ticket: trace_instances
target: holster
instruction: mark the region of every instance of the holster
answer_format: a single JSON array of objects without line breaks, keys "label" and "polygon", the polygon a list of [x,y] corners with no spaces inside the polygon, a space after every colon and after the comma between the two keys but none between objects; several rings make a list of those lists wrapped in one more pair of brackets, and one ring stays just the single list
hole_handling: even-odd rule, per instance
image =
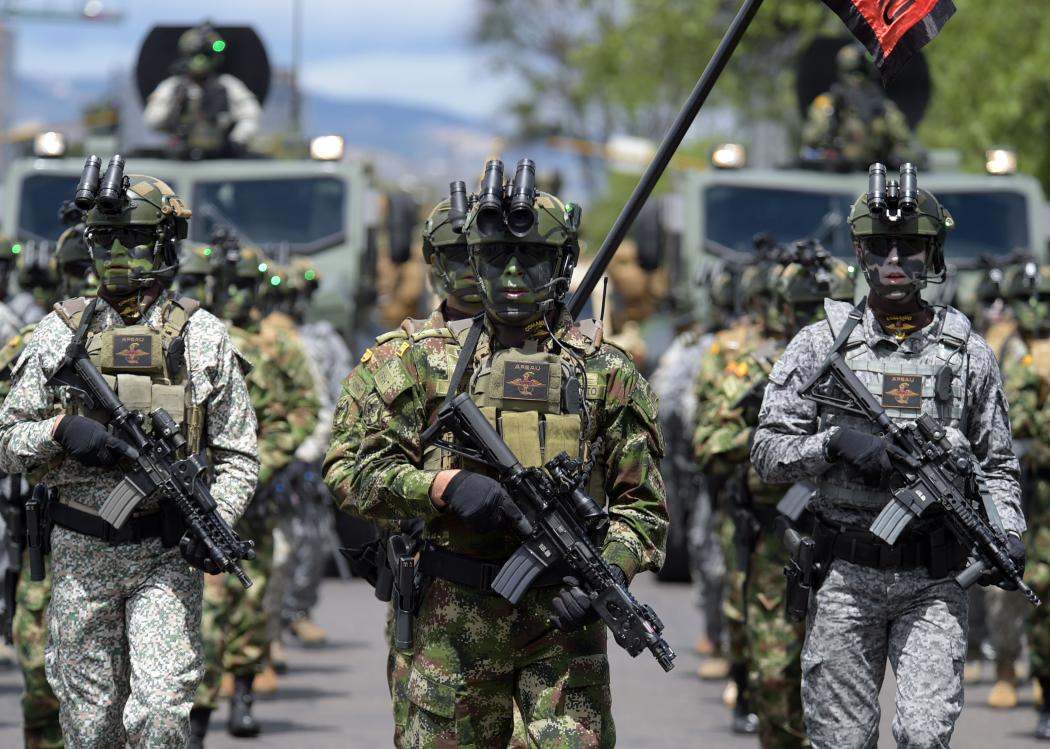
[{"label": "holster", "polygon": [[53,526],[49,511],[50,503],[55,500],[55,491],[42,484],[38,484],[33,490],[31,497],[26,503],[26,535],[30,566],[30,579],[39,582],[45,578],[45,565],[44,558],[51,552],[51,533]]},{"label": "holster", "polygon": [[391,534],[387,542],[387,560],[393,583],[392,599],[394,606],[394,645],[397,650],[412,650],[414,645],[413,621],[419,607],[427,580],[418,570],[418,553],[422,544],[421,537],[407,533]]}]

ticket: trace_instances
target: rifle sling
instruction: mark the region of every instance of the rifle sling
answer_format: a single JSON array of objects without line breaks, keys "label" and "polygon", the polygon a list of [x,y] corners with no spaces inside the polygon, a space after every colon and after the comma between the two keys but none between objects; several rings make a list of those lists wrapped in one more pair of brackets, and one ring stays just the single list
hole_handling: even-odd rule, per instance
[{"label": "rifle sling", "polygon": [[443,411],[450,406],[452,400],[458,393],[459,386],[476,349],[483,329],[484,321],[484,314],[479,314],[473,318],[472,325],[462,348],[455,368],[449,383],[448,391],[439,411]]}]

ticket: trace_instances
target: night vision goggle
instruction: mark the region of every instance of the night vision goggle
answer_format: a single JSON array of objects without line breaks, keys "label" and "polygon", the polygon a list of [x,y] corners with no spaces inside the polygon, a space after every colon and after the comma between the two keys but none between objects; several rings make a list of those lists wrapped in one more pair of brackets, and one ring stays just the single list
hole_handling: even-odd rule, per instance
[{"label": "night vision goggle", "polygon": [[887,180],[885,164],[875,163],[870,166],[867,196],[867,206],[872,215],[877,215],[890,222],[894,222],[916,211],[918,203],[917,175],[915,166],[910,163],[901,164],[898,180]]},{"label": "night vision goggle", "polygon": [[104,176],[100,179],[101,160],[98,156],[92,155],[87,158],[75,193],[74,205],[82,211],[87,211],[96,206],[103,214],[118,214],[122,212],[126,199],[125,193],[130,184],[129,178],[124,175],[125,160],[121,155],[115,155],[111,158]]},{"label": "night vision goggle", "polygon": [[518,161],[513,180],[504,182],[504,166],[501,160],[490,160],[486,165],[481,184],[481,188],[476,196],[468,196],[465,181],[452,182],[450,186],[450,198],[449,219],[452,229],[457,233],[461,232],[471,206],[477,204],[476,224],[482,235],[491,236],[502,232],[504,228],[519,237],[524,237],[531,231],[537,220],[534,204],[537,194],[535,183],[535,163],[530,159],[524,158]]}]

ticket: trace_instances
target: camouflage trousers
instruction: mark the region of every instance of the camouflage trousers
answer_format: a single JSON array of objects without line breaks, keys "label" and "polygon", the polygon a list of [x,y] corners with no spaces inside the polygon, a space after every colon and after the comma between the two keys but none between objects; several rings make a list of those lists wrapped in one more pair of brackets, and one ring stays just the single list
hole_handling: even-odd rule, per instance
[{"label": "camouflage trousers", "polygon": [[[1045,603],[1050,600],[1050,527],[1032,527],[1027,535],[1026,542],[1028,557],[1028,564],[1024,576],[1025,580],[1039,597],[1044,601],[1044,605],[1033,608],[1021,599],[1027,609],[1027,631],[1030,654],[1031,678],[1046,680],[1050,678],[1050,604]],[[1018,593],[1007,593],[1017,598],[1022,598]]]},{"label": "camouflage trousers", "polygon": [[64,746],[59,720],[59,703],[45,675],[45,651],[47,644],[47,612],[52,590],[50,557],[45,560],[45,578],[40,582],[31,581],[28,552],[24,552],[16,596],[16,607],[12,627],[17,658],[24,678],[24,689],[21,703],[22,707],[24,739],[27,749],[59,749]]},{"label": "camouflage trousers", "polygon": [[784,608],[785,579],[783,570],[788,557],[779,541],[770,533],[762,533],[751,555],[747,592],[747,633],[749,694],[752,707],[759,718],[759,739],[763,749],[796,749],[810,746],[804,728],[801,693],[801,653],[805,630],[804,623],[796,623],[787,619]]},{"label": "camouflage trousers", "polygon": [[46,655],[46,675],[59,701],[61,725],[69,749],[123,748],[182,749],[189,738],[189,713],[203,670],[200,628],[203,574],[187,565],[176,548],[164,549],[158,539],[116,546],[57,527],[52,535],[53,591],[48,613],[49,639]]},{"label": "camouflage trousers", "polygon": [[[389,650],[387,668],[387,680],[393,707],[395,731],[394,736],[394,746],[404,746],[404,732],[410,705],[407,689],[412,660],[412,652],[400,651],[393,646],[393,606],[389,606],[386,633]],[[506,749],[530,749],[526,736],[524,724],[520,709],[515,703],[513,710],[513,730],[511,739]]]},{"label": "camouflage trousers", "polygon": [[745,666],[748,662],[748,637],[744,622],[744,586],[745,574],[739,563],[737,551],[734,542],[734,526],[732,520],[726,512],[720,531],[720,539],[725,562],[724,597],[722,604],[722,611],[728,639],[728,659],[732,665]]},{"label": "camouflage trousers", "polygon": [[877,747],[880,708],[878,699],[888,659],[895,672],[897,688],[893,735],[899,747],[947,747],[963,704],[963,675],[967,638],[967,593],[950,578],[932,579],[926,570],[879,570],[836,560],[817,594],[811,600],[802,659],[802,695],[807,729],[814,748],[861,749]]},{"label": "camouflage trousers", "polygon": [[[515,706],[519,710],[529,746],[554,749],[604,749],[615,745],[604,625],[598,621],[571,635],[553,629],[549,621],[554,588],[531,589],[516,607],[499,597],[442,580],[434,580],[428,590],[415,624],[415,642],[404,690],[407,703],[403,732],[396,746],[429,749],[454,746],[464,749],[506,749],[515,733]],[[391,671],[396,673],[398,662],[392,658]]]},{"label": "camouflage trousers", "polygon": [[256,559],[242,561],[242,566],[254,584],[246,589],[233,575],[209,575],[205,577],[203,612],[201,630],[205,656],[205,676],[197,691],[193,707],[215,709],[224,670],[237,675],[259,674],[266,665],[271,642],[265,601],[273,552],[273,530],[247,527],[242,521],[235,528],[242,538],[251,538],[256,544]]}]

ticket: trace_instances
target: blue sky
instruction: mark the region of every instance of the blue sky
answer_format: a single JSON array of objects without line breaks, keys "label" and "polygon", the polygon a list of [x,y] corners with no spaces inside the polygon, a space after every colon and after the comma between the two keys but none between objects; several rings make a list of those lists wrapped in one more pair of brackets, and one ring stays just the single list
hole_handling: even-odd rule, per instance
[{"label": "blue sky", "polygon": [[[498,107],[501,83],[498,78],[477,72],[486,68],[487,57],[469,43],[476,0],[397,0],[379,3],[362,0],[302,0],[303,18],[302,81],[310,91],[340,98],[375,98],[417,103],[479,117],[490,116]],[[292,0],[187,0],[163,4],[142,0],[103,0],[105,8],[124,12],[123,22],[114,24],[86,23],[44,23],[15,18],[6,21],[16,34],[15,62],[18,73],[55,82],[87,75],[104,77],[116,68],[132,68],[139,44],[153,24],[191,23],[207,17],[217,24],[252,24],[261,35],[274,64],[284,67],[290,63],[292,52]],[[22,4],[56,11],[80,7],[78,0],[23,0]]]}]

